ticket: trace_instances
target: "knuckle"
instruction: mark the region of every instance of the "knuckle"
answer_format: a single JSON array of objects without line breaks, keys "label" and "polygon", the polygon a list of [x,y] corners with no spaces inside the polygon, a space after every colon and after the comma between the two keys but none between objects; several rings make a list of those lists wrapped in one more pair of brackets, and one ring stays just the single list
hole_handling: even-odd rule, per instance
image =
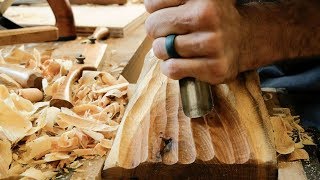
[{"label": "knuckle", "polygon": [[216,75],[221,78],[224,79],[225,79],[225,78],[228,74],[229,69],[228,65],[225,60],[220,60],[219,64],[218,62],[217,64]]},{"label": "knuckle", "polygon": [[152,46],[153,50],[155,56],[160,59],[164,59],[163,50],[161,46],[161,43],[159,39],[155,39],[153,42]]},{"label": "knuckle", "polygon": [[154,17],[150,15],[146,20],[145,23],[145,27],[147,35],[151,37],[151,38],[155,38],[156,30],[153,18]]},{"label": "knuckle", "polygon": [[226,62],[222,59],[218,60],[218,62],[210,61],[211,62],[214,64],[210,64],[206,67],[210,67],[209,72],[211,72],[213,77],[215,77],[215,79],[225,79],[225,78],[228,74],[228,70],[229,68]]},{"label": "knuckle", "polygon": [[170,78],[176,80],[180,79],[181,78],[180,75],[181,74],[180,70],[179,65],[172,60],[167,61],[165,62],[166,64],[166,75]]},{"label": "knuckle", "polygon": [[155,11],[156,8],[154,0],[144,0],[144,4],[147,11],[147,12],[151,13]]},{"label": "knuckle", "polygon": [[198,7],[198,11],[195,12],[197,13],[196,16],[197,17],[196,19],[197,23],[203,26],[213,26],[217,24],[218,24],[218,15],[215,6],[210,2],[206,3],[204,3],[204,4]]},{"label": "knuckle", "polygon": [[215,55],[220,54],[220,52],[222,49],[223,43],[221,37],[222,36],[218,33],[210,33],[207,37],[207,39],[204,44],[205,47],[210,47],[205,49],[207,49],[207,54],[210,55]]}]

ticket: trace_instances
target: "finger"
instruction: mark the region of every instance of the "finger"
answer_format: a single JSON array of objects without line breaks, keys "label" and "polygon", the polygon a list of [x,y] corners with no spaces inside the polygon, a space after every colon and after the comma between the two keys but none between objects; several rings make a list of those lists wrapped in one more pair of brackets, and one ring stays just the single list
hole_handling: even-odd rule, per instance
[{"label": "finger", "polygon": [[166,61],[162,61],[161,63],[161,67],[162,73],[169,77],[169,78],[177,80],[187,77],[193,77],[202,81],[211,83],[212,84],[216,84],[224,82],[227,78],[228,68],[224,62],[219,60],[215,60],[203,58],[201,59],[170,59]]},{"label": "finger", "polygon": [[[195,32],[197,33],[193,33],[184,35],[180,35],[176,36],[174,43],[174,46],[176,51],[180,56],[185,58],[202,57],[208,56],[213,57],[217,56],[219,54],[218,51],[222,46],[222,44],[219,37],[220,35],[219,33],[207,32]],[[169,57],[166,50],[165,44],[166,38],[162,37],[154,40],[153,45],[153,50],[155,55],[160,59],[166,60],[170,58]]]},{"label": "finger", "polygon": [[207,24],[202,22],[198,21],[199,18],[192,14],[194,13],[191,8],[184,5],[181,6],[164,9],[162,9],[151,14],[147,19],[145,23],[145,25],[147,32],[149,36],[155,39],[160,37],[164,37],[170,34],[187,34],[194,31],[199,31],[206,28]]},{"label": "finger", "polygon": [[146,9],[149,13],[152,13],[158,10],[165,8],[173,7],[178,6],[183,4],[188,0],[144,0],[144,2]]}]

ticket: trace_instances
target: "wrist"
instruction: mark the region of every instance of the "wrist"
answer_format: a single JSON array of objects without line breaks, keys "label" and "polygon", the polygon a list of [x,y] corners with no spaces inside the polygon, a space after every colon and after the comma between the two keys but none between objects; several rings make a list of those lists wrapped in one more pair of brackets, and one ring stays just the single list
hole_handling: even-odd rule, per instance
[{"label": "wrist", "polygon": [[238,7],[238,10],[241,16],[241,25],[244,32],[242,32],[243,39],[240,45],[239,71],[241,72],[273,63],[277,61],[293,59],[300,57],[311,57],[320,55],[320,20],[320,14],[318,11],[320,8],[320,2],[316,0],[305,1],[303,0],[293,0],[290,4],[285,1],[278,3],[252,3]]},{"label": "wrist", "polygon": [[275,19],[268,15],[268,9],[275,5],[270,3],[270,5],[262,7],[260,4],[256,3],[239,7],[238,9],[241,16],[241,31],[242,40],[240,44],[239,68],[239,72],[242,72],[260,67],[266,65],[270,64],[276,61],[281,60],[285,56],[284,53],[286,53],[283,49],[283,24]]}]

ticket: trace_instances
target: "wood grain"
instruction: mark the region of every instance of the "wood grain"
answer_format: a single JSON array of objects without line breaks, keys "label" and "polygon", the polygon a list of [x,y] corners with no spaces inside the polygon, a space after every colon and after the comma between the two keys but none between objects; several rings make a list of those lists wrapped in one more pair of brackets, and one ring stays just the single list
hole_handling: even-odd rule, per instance
[{"label": "wood grain", "polygon": [[70,4],[69,0],[47,0],[55,17],[55,25],[58,27],[59,31],[59,38],[62,40],[73,40],[76,38],[76,34],[75,23],[73,13]]},{"label": "wood grain", "polygon": [[[89,70],[93,71],[97,70],[97,69],[100,64],[102,60],[107,47],[107,45],[103,43],[99,43],[91,44],[89,43],[85,44],[81,43],[81,39],[76,41],[66,42],[63,46],[55,50],[52,54],[52,58],[61,58],[73,60],[73,65],[66,78],[62,85],[60,87],[58,91],[52,98],[50,102],[50,106],[54,106],[59,108],[63,107],[72,108],[73,104],[71,96],[72,91],[71,88],[74,82],[80,78],[84,70]],[[84,64],[77,64],[75,59],[80,53],[85,57]],[[65,50],[68,49],[68,52]]]},{"label": "wood grain", "polygon": [[1,30],[0,33],[0,46],[27,43],[44,42],[49,41],[53,41],[58,39],[58,30],[56,27],[50,26],[39,26],[37,27],[33,27],[25,28],[10,30]]},{"label": "wood grain", "polygon": [[[111,37],[123,37],[141,25],[146,20],[147,14],[143,4],[128,4],[121,6],[114,5],[112,6],[90,5],[72,5],[72,9],[76,27],[77,34],[86,36],[93,33],[96,27],[105,27],[109,28]],[[40,6],[32,5],[34,6],[18,6],[10,7],[4,14],[7,18],[20,25],[25,26],[54,25],[55,25],[55,18],[49,6],[42,5]]]},{"label": "wood grain", "polygon": [[[163,76],[158,69],[159,61],[150,53],[146,59],[133,97],[130,101],[120,128],[117,134],[115,143],[105,164],[104,178],[128,178],[132,177],[151,178],[193,178],[197,177],[206,178],[214,176],[219,177],[273,179],[277,174],[277,166],[276,153],[269,135],[269,119],[266,107],[264,106],[256,74],[252,72],[243,74],[233,82],[215,87],[214,92],[215,109],[206,117],[195,119],[189,119],[183,114],[179,94],[179,88],[176,82],[165,77],[160,81],[155,79]],[[148,160],[139,162],[140,157],[128,156],[131,152],[141,152],[141,144],[134,144],[144,139],[146,135],[139,132],[144,123],[149,124],[148,136]],[[135,170],[124,170],[133,168]]]}]

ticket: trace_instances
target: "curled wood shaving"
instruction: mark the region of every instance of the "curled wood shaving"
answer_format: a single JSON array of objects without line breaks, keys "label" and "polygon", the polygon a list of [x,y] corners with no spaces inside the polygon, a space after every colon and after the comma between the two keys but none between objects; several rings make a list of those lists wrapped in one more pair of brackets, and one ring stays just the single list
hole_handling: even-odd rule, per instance
[{"label": "curled wood shaving", "polygon": [[303,149],[295,149],[294,152],[293,151],[290,155],[289,153],[288,160],[289,161],[304,160],[309,160],[309,156],[307,152]]},{"label": "curled wood shaving", "polygon": [[293,152],[295,148],[295,144],[294,142],[287,134],[286,128],[281,118],[282,117],[273,117],[272,116],[271,121],[274,131],[275,137],[276,137],[275,141],[276,151],[281,154],[289,154]]},{"label": "curled wood shaving", "polygon": [[[22,115],[22,114],[18,112],[18,108],[22,110],[24,106],[19,102],[14,103],[11,98],[11,96],[10,96],[5,99],[0,99],[0,107],[1,111],[0,116],[0,132],[3,132],[6,137],[13,143],[15,143],[19,140],[23,138],[26,134],[32,127],[32,123],[27,119],[29,118]],[[4,97],[7,95],[3,95],[7,92],[2,90],[1,96]],[[21,106],[20,108],[15,107],[16,103],[17,104]],[[3,90],[3,85],[0,85],[0,89],[2,88]]]},{"label": "curled wood shaving", "polygon": [[25,51],[23,46],[19,48],[12,48],[6,55],[0,50],[0,63],[16,63],[23,67],[33,69],[42,74],[45,78],[42,83],[43,87],[43,101],[35,103],[34,97],[29,98],[25,95],[31,96],[30,92],[24,95],[19,90],[9,91],[6,86],[0,85],[0,108],[2,112],[0,116],[0,177],[5,176],[22,176],[22,179],[47,179],[54,178],[58,172],[67,171],[66,167],[73,169],[78,168],[83,164],[82,160],[107,155],[110,150],[121,120],[124,114],[125,108],[128,102],[127,95],[128,82],[121,75],[118,79],[106,72],[99,72],[87,71],[83,72],[83,76],[72,86],[72,98],[75,105],[73,109],[49,107],[49,102],[52,96],[57,92],[67,75],[72,66],[72,60],[56,59],[50,58],[50,53],[47,52],[41,53],[35,49],[32,53]]},{"label": "curled wood shaving", "polygon": [[67,153],[55,152],[48,154],[45,155],[44,160],[46,162],[58,161],[59,160],[69,159],[70,157]]},{"label": "curled wood shaving", "polygon": [[22,88],[20,84],[10,77],[5,74],[1,74],[0,72],[0,84],[2,84],[6,86],[9,90],[13,90],[20,89]]},{"label": "curled wood shaving", "polygon": [[271,124],[272,124],[275,136],[275,144],[277,152],[281,155],[289,154],[286,157],[288,161],[305,160],[309,159],[308,153],[303,149],[305,145],[315,145],[312,139],[299,124],[300,122],[299,116],[292,116],[290,109],[286,108],[274,108],[274,114],[271,118]]},{"label": "curled wood shaving", "polygon": [[37,156],[41,156],[40,157],[46,154],[51,150],[52,138],[48,137],[50,136],[44,135],[46,136],[42,136],[30,142],[25,145],[25,152],[21,154],[21,161],[26,164],[27,163],[31,160]]}]

